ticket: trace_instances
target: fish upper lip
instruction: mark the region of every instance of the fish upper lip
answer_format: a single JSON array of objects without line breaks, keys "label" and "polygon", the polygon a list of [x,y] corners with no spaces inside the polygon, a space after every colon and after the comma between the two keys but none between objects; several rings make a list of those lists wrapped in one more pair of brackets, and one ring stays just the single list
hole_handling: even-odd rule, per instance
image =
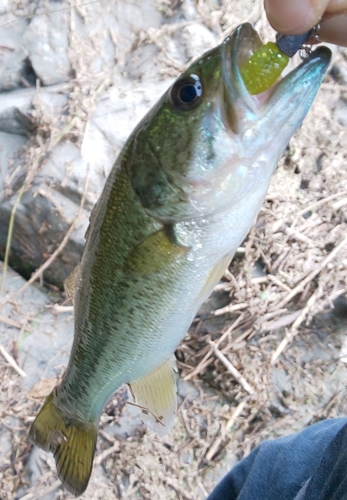
[{"label": "fish upper lip", "polygon": [[225,39],[222,45],[222,72],[224,84],[226,91],[226,97],[233,109],[242,98],[242,105],[245,112],[252,115],[257,112],[257,107],[256,102],[247,90],[240,72],[240,66],[244,63],[251,57],[252,53],[262,46],[262,42],[259,36],[250,23],[244,23],[237,27],[233,34]]}]

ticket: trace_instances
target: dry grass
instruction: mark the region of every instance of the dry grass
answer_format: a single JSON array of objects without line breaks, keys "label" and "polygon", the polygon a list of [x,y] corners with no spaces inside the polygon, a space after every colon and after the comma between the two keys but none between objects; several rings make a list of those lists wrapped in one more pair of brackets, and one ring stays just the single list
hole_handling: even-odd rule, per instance
[{"label": "dry grass", "polygon": [[[174,499],[204,499],[223,472],[222,465],[228,457],[245,455],[263,439],[293,432],[316,420],[346,414],[345,364],[339,359],[346,332],[342,316],[331,312],[336,298],[346,296],[347,243],[347,173],[346,166],[347,134],[333,114],[338,99],[346,99],[346,89],[328,76],[303,126],[288,148],[273,179],[269,193],[254,228],[212,297],[203,308],[177,353],[181,377],[197,387],[197,396],[183,400],[174,430],[167,438],[155,437],[140,427],[137,434],[126,439],[117,439],[110,433],[119,413],[124,412],[123,396],[119,394],[104,416],[96,460],[97,466],[87,493],[81,498],[88,500],[113,498]],[[25,435],[38,403],[23,391],[19,374],[1,357],[0,417],[3,424],[0,445],[9,442],[8,454],[0,467],[1,500],[44,498],[58,486],[52,457],[40,452],[35,457],[42,470],[41,483],[31,488],[26,466],[33,450]],[[76,142],[81,141],[85,124],[93,108],[95,99],[112,78],[109,70],[92,79],[88,69],[92,50],[98,50],[98,37],[80,43],[71,29],[71,59],[76,76],[72,84],[68,114],[63,125],[56,125],[56,133],[73,120]],[[256,23],[262,33],[268,32],[259,2],[221,2],[219,8],[213,0],[194,2],[203,21],[218,37],[245,19]],[[181,69],[164,51],[173,30],[184,29],[178,22],[173,28],[168,22],[175,13],[175,3],[162,1],[159,6],[166,14],[168,23],[159,32],[148,34],[134,33],[134,48],[154,40],[162,51],[157,64],[167,61],[162,74],[176,74]],[[33,157],[36,163],[50,148],[52,130],[47,135],[41,133],[39,154],[37,141],[28,152],[28,166]],[[335,54],[335,63],[347,68],[347,52],[342,50]],[[32,12],[26,2],[16,2],[16,12],[27,15]],[[73,498],[59,488],[50,498],[59,499]],[[10,354],[16,360],[18,346],[14,341]],[[41,119],[41,126],[47,130],[46,120]],[[17,322],[19,333],[23,326],[19,318]],[[89,15],[85,7],[82,15]]]}]

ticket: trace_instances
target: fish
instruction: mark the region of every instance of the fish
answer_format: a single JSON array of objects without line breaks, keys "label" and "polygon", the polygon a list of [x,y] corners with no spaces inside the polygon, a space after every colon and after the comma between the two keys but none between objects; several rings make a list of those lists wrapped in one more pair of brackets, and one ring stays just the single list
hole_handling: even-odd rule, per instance
[{"label": "fish", "polygon": [[239,70],[262,43],[257,33],[249,23],[241,25],[219,45],[198,58],[182,73],[131,133],[113,167],[101,195],[92,212],[82,259],[66,285],[74,305],[74,339],[68,366],[61,382],[46,399],[29,432],[29,439],[38,446],[53,453],[59,478],[72,494],[79,496],[86,490],[92,469],[100,417],[105,406],[116,390],[127,383],[145,422],[153,431],[163,434],[168,433],[175,420],[177,403],[174,353],[201,305],[209,296],[254,222],[267,192],[272,174],[284,149],[306,115],[317,92],[331,57],[330,49],[318,47],[297,67],[265,92],[257,96],[249,95]]}]

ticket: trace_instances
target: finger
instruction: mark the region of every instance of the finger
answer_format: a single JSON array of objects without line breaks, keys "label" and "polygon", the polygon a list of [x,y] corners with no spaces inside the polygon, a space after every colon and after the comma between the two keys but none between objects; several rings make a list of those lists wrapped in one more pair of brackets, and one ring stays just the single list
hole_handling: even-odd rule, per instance
[{"label": "finger", "polygon": [[330,0],[327,6],[326,11],[328,13],[334,13],[339,14],[346,10],[347,10],[347,0]]},{"label": "finger", "polygon": [[337,15],[324,20],[320,23],[320,27],[319,31],[318,36],[319,41],[323,41],[347,47],[347,11],[346,14]]},{"label": "finger", "polygon": [[285,34],[300,34],[312,28],[319,21],[327,7],[329,0],[265,0],[265,8],[269,22],[276,31]]}]

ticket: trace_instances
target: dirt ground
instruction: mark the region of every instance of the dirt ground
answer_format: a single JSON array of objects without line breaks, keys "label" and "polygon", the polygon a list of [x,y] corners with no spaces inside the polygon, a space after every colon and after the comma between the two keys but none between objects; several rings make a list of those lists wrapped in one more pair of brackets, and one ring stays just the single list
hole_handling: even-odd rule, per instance
[{"label": "dirt ground", "polygon": [[[124,391],[120,391],[108,406],[102,420],[96,455],[96,464],[88,491],[81,497],[85,500],[110,499],[169,499],[192,500],[204,499],[234,462],[248,454],[260,441],[294,432],[322,419],[346,415],[347,341],[347,132],[347,49],[334,49],[333,61],[312,108],[299,131],[290,143],[272,180],[271,186],[256,223],[211,297],[203,306],[176,354],[178,359],[180,404],[177,421],[172,432],[166,437],[155,436],[140,425],[127,437],[115,437],[113,430],[127,406]],[[52,456],[36,450],[27,440],[27,430],[42,400],[38,394],[28,396],[20,377],[6,359],[0,356],[1,383],[0,410],[2,424],[0,446],[9,437],[10,444],[0,466],[0,500],[69,499],[74,497],[61,488],[57,480]],[[158,36],[168,37],[177,10],[184,4],[195,6],[201,22],[219,38],[242,21],[252,21],[263,36],[271,36],[260,2],[198,1],[192,2],[157,2],[166,15],[165,29]],[[31,14],[29,6],[24,0],[12,5],[17,16]],[[39,469],[39,479],[33,482],[33,460]],[[170,64],[170,71],[174,76],[181,69]],[[153,43],[153,33],[151,40],[143,35],[140,43]],[[65,299],[55,296],[54,301]]]}]

